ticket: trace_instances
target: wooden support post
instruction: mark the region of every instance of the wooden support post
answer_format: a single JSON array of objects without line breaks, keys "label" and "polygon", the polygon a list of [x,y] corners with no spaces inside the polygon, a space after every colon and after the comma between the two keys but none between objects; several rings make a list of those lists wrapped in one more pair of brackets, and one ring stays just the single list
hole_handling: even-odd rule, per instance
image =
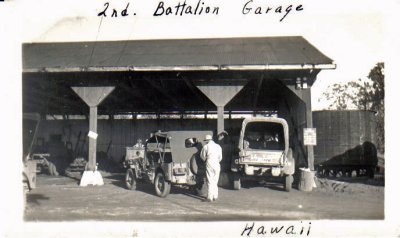
[{"label": "wooden support post", "polygon": [[[296,95],[300,100],[304,102],[305,108],[305,112],[306,124],[307,128],[312,128],[313,126],[312,118],[311,97],[311,88],[303,89],[296,89],[295,86],[291,85],[286,85],[288,89]],[[310,146],[306,146],[307,148],[307,164],[309,169],[314,170],[314,150],[313,146],[308,145]]]},{"label": "wooden support post", "polygon": [[[303,98],[302,98],[305,103],[306,107],[306,122],[307,128],[312,128],[313,126],[312,116],[311,101],[311,89],[309,88],[307,89],[303,89]],[[312,145],[308,145],[307,147],[308,161],[308,168],[310,168],[313,172],[314,168],[314,148]]]},{"label": "wooden support post", "polygon": [[218,115],[217,120],[217,135],[221,133],[223,130],[224,132],[224,106],[217,106],[217,111]]},{"label": "wooden support post", "polygon": [[237,84],[232,84],[232,82],[227,83],[227,82],[216,85],[205,85],[201,82],[195,82],[197,88],[206,96],[212,101],[217,108],[218,117],[217,118],[217,134],[221,133],[224,129],[224,108],[227,103],[232,100],[233,97],[238,94],[247,82],[248,81],[239,81],[235,83]]},{"label": "wooden support post", "polygon": [[89,141],[89,158],[88,165],[82,176],[80,183],[80,186],[95,185],[103,185],[104,183],[102,177],[100,173],[96,168],[96,155],[97,133],[97,106],[113,91],[115,87],[72,87],[72,90],[88,105],[90,109],[89,122],[89,135],[88,133]]},{"label": "wooden support post", "polygon": [[[95,171],[96,169],[96,148],[97,142],[96,144],[97,138],[91,137],[89,137],[89,153],[88,170],[91,171]],[[93,106],[95,107],[90,107],[89,129],[91,131],[89,132],[95,133],[96,136],[97,134],[97,106]]]}]

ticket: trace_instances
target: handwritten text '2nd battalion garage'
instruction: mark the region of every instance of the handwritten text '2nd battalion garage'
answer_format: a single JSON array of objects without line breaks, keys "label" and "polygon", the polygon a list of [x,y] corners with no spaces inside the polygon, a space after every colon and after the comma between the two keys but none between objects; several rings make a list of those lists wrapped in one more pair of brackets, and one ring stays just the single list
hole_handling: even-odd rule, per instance
[{"label": "handwritten text '2nd battalion garage'", "polygon": [[[174,1],[174,3],[163,1],[158,2],[157,6],[152,15],[156,17],[171,16],[203,15],[219,15],[222,10],[220,6],[210,4],[205,0],[189,1],[183,0],[185,1]],[[279,5],[275,6],[269,5],[266,1],[262,1],[257,2],[253,0],[245,0],[244,4],[242,5],[241,10],[238,14],[259,16],[260,15],[275,15],[279,16],[279,21],[282,22],[291,12],[300,12],[304,10],[303,5],[300,4],[296,5]],[[130,15],[136,16],[136,13],[130,7],[129,1],[124,9],[118,9],[111,6],[109,2],[106,2],[102,10],[98,14],[99,17],[108,17],[112,18],[123,17],[127,17]]]},{"label": "handwritten text '2nd battalion garage'", "polygon": [[[197,15],[217,15],[221,12],[221,7],[214,5],[209,4],[203,0],[198,0],[194,5],[192,1],[190,3],[185,0],[172,4],[167,2],[161,1],[158,4],[152,16],[174,16]],[[241,10],[241,14],[246,15],[257,15],[276,14],[281,16],[279,21],[282,22],[292,11],[299,12],[305,10],[301,4],[297,5],[288,5],[270,6],[264,3],[257,3],[252,0],[247,0],[244,4]]]}]

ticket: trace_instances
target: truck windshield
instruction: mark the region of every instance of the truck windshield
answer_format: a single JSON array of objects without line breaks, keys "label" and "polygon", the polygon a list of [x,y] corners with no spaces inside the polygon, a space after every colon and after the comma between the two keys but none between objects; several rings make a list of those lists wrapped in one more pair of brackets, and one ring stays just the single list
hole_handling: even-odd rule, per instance
[{"label": "truck windshield", "polygon": [[285,148],[284,131],[283,127],[280,123],[268,122],[251,122],[246,125],[244,136],[243,145],[243,149],[249,149],[270,150],[284,150]]}]

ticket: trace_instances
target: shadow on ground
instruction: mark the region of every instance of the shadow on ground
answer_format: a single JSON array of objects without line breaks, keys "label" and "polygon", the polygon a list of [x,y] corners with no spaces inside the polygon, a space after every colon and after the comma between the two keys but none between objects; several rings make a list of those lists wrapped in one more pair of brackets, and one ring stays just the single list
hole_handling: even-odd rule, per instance
[{"label": "shadow on ground", "polygon": [[200,190],[198,190],[193,187],[181,187],[173,186],[171,189],[171,194],[182,194],[186,196],[200,200],[204,200],[205,198],[205,192]]},{"label": "shadow on ground", "polygon": [[352,184],[356,184],[369,185],[373,186],[384,187],[385,185],[385,180],[383,179],[377,180],[379,179],[373,179],[366,177],[323,177],[317,176],[318,179],[324,179],[339,182],[343,182]]},{"label": "shadow on ground", "polygon": [[38,205],[40,205],[40,201],[43,200],[49,200],[49,197],[45,196],[41,194],[27,194],[26,197],[26,202],[28,203],[32,203]]},{"label": "shadow on ground", "polygon": [[[204,198],[201,194],[201,192],[198,192],[194,187],[190,186],[172,186],[171,189],[170,194],[181,194],[194,198],[201,200],[205,199]],[[137,184],[135,191],[139,191],[156,196],[154,189],[154,185],[149,182],[145,181],[138,181]],[[128,190],[125,184],[125,175],[123,174],[114,174],[106,177],[105,178],[112,180],[111,184],[120,188]]]},{"label": "shadow on ground", "polygon": [[241,187],[245,189],[249,189],[257,187],[264,187],[272,190],[281,191],[285,191],[284,187],[283,186],[283,181],[281,181],[277,179],[272,179],[274,180],[269,180],[263,181],[265,180],[259,181],[242,181]]}]

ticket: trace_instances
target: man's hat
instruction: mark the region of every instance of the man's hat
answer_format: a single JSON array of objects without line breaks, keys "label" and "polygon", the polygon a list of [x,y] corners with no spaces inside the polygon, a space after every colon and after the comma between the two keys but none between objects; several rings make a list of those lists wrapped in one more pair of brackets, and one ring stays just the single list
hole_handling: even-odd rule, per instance
[{"label": "man's hat", "polygon": [[206,135],[204,139],[204,141],[211,140],[212,140],[212,136],[210,135]]}]

